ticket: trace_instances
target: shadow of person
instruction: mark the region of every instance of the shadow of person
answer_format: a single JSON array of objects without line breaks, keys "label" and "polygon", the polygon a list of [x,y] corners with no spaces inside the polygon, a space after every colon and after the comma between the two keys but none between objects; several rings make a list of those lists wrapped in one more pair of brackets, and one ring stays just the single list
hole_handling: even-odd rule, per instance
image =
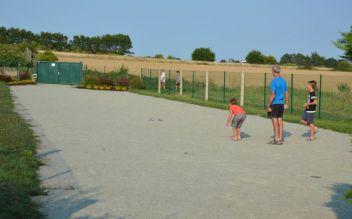
[{"label": "shadow of person", "polygon": [[240,132],[242,133],[240,134],[242,139],[245,138],[249,138],[252,136],[244,132]]},{"label": "shadow of person", "polygon": [[352,218],[352,203],[348,203],[348,202],[344,197],[348,190],[352,189],[352,185],[351,184],[341,183],[337,183],[332,186],[331,189],[334,193],[332,194],[329,202],[325,203],[324,207],[325,206],[332,209],[333,210],[335,214],[337,219],[348,219]]},{"label": "shadow of person", "polygon": [[[291,136],[292,136],[292,133],[284,130],[283,133],[283,135],[282,136],[284,141]],[[270,137],[273,139],[276,137],[273,135]]]}]

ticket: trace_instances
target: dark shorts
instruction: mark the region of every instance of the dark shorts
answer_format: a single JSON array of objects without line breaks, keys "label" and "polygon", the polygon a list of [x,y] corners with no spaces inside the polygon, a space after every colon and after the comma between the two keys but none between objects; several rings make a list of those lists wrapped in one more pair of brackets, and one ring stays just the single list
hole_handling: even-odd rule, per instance
[{"label": "dark shorts", "polygon": [[313,124],[314,122],[314,113],[309,113],[305,111],[302,113],[301,120],[308,122],[307,123],[307,125]]},{"label": "dark shorts", "polygon": [[232,123],[231,126],[234,128],[241,128],[242,125],[246,118],[246,114],[241,114],[234,116],[234,118],[232,119]]},{"label": "dark shorts", "polygon": [[282,118],[284,113],[284,104],[273,104],[271,107],[272,111],[269,114],[270,117],[273,118]]}]

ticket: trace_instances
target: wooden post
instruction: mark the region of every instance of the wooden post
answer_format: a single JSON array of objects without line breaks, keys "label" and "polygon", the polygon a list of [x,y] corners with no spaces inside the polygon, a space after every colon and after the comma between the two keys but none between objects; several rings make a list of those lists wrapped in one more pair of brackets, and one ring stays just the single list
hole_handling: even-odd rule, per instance
[{"label": "wooden post", "polygon": [[244,100],[245,84],[245,73],[246,72],[242,71],[241,76],[241,86],[240,101],[240,105],[243,106],[244,104]]},{"label": "wooden post", "polygon": [[183,94],[183,74],[181,70],[180,72],[180,96],[184,95]]},{"label": "wooden post", "polygon": [[209,83],[209,73],[210,72],[206,71],[205,80],[205,99],[207,102],[208,98],[208,91],[209,87],[208,89]]},{"label": "wooden post", "polygon": [[162,93],[161,92],[161,80],[160,79],[161,73],[160,69],[158,72],[158,94]]}]

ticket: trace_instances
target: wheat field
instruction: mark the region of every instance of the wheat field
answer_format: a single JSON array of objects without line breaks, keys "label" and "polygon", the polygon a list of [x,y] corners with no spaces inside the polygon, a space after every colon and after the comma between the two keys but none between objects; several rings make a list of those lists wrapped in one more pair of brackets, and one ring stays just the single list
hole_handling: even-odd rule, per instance
[{"label": "wheat field", "polygon": [[[131,57],[125,56],[92,54],[65,52],[55,52],[59,60],[65,62],[83,62],[83,65],[90,69],[108,72],[119,69],[122,65],[128,68],[131,74],[140,75],[141,69],[153,69],[154,74],[157,74],[157,69],[171,70],[172,73],[178,70],[183,72],[183,75],[186,80],[192,80],[192,72],[194,71],[196,75],[196,80],[204,80],[205,72],[209,70],[209,81],[219,85],[223,84],[224,72],[226,72],[226,86],[233,86],[239,83],[240,74],[243,70],[246,74],[246,86],[263,86],[264,82],[264,73],[267,72],[267,79],[270,80],[271,66],[267,65],[240,64],[238,63],[217,63],[174,60]],[[323,75],[323,90],[329,90],[336,91],[339,84],[346,83],[352,88],[352,72],[345,72],[333,71],[329,69],[323,68],[315,70],[303,70],[293,66],[282,66],[282,74],[290,83],[291,75],[292,73],[294,76],[294,88],[303,88],[308,80],[317,80],[319,83],[319,75]]]}]

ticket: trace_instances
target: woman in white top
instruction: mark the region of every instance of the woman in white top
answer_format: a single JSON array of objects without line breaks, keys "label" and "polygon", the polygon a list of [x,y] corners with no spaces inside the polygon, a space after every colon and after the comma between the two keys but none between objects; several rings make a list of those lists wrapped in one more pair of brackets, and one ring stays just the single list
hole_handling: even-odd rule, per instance
[{"label": "woman in white top", "polygon": [[160,80],[161,86],[165,91],[166,87],[166,74],[163,69],[160,76]]}]

